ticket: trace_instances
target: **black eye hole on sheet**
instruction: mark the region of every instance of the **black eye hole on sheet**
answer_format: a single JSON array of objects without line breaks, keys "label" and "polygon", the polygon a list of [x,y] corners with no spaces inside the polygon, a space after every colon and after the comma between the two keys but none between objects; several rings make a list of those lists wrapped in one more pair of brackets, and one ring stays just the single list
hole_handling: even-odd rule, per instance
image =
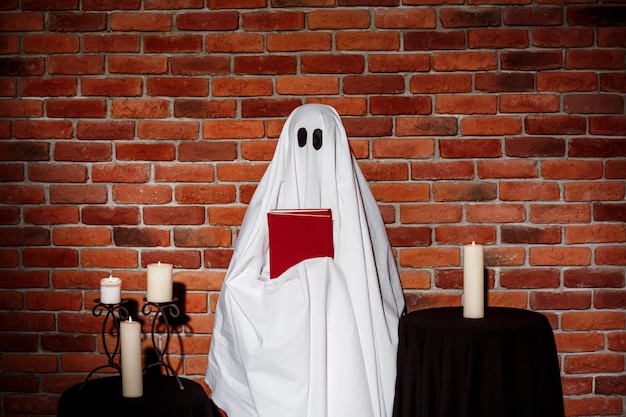
[{"label": "black eye hole on sheet", "polygon": [[307,132],[305,128],[300,128],[298,131],[298,143],[299,147],[303,147],[306,145],[307,139]]},{"label": "black eye hole on sheet", "polygon": [[313,133],[313,146],[315,150],[319,150],[322,146],[322,130],[320,129],[315,129]]}]

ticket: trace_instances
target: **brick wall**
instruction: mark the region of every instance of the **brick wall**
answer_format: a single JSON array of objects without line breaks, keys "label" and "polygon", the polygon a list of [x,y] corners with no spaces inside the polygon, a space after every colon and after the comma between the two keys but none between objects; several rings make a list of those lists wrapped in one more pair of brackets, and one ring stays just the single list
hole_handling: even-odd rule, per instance
[{"label": "brick wall", "polygon": [[55,414],[59,393],[105,361],[100,333],[102,319],[91,312],[101,279],[111,273],[122,278],[124,295],[141,305],[145,287],[145,265],[158,260],[176,264],[176,282],[184,288],[184,322],[170,343],[170,360],[180,374],[201,382],[206,365],[216,300],[247,203],[268,163],[285,118],[298,105],[311,102],[331,103],[342,115],[351,144],[386,220],[410,310],[461,303],[461,245],[473,240],[485,244],[489,283],[489,303],[542,311],[552,322],[559,351],[568,416],[624,415],[626,331],[626,198],[626,71],[626,8],[621,0],[611,2],[540,0],[191,0],[1,0],[0,15],[0,414],[34,416]]}]

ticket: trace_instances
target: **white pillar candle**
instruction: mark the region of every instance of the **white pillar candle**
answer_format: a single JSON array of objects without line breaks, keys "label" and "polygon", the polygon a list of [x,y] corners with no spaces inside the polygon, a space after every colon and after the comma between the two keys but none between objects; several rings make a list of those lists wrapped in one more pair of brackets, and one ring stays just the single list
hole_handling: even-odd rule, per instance
[{"label": "white pillar candle", "polygon": [[464,246],[464,258],[463,281],[463,317],[468,318],[480,318],[484,317],[484,257],[483,246],[474,243]]},{"label": "white pillar candle", "polygon": [[173,285],[173,265],[159,262],[158,263],[147,264],[147,301],[156,303],[172,301]]},{"label": "white pillar candle", "polygon": [[143,396],[143,381],[141,351],[141,327],[139,322],[132,321],[132,317],[127,321],[120,322],[121,364],[122,390],[123,397],[134,398]]},{"label": "white pillar candle", "polygon": [[120,278],[109,276],[110,277],[101,279],[100,284],[100,302],[104,304],[117,304],[121,302],[121,285],[122,281]]}]

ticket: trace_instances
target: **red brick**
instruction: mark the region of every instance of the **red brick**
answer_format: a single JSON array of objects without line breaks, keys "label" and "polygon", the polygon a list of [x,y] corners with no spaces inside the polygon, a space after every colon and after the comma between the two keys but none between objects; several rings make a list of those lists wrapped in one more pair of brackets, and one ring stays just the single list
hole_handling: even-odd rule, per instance
[{"label": "red brick", "polygon": [[213,182],[215,179],[214,169],[213,165],[196,164],[186,165],[182,164],[167,166],[168,165],[155,165],[154,180],[158,182]]},{"label": "red brick", "polygon": [[565,228],[565,242],[568,244],[591,243],[599,243],[622,242],[626,241],[626,229],[623,224],[596,224],[594,225],[586,225],[576,226],[572,225]]},{"label": "red brick", "polygon": [[433,184],[433,197],[435,201],[442,202],[467,201],[487,201],[494,200],[497,195],[496,184],[492,183],[457,182],[451,182],[449,183],[437,183]]},{"label": "red brick", "polygon": [[174,243],[176,247],[229,247],[232,243],[232,233],[229,227],[212,227],[194,228],[192,229],[179,227],[174,229]]},{"label": "red brick", "polygon": [[[591,116],[589,122],[589,133],[593,134],[610,135],[626,135],[626,117],[622,116]],[[619,148],[621,150],[620,153],[622,155],[626,153],[624,145]]]},{"label": "red brick", "polygon": [[116,155],[118,160],[130,160],[153,161],[170,161],[174,160],[176,154],[174,145],[169,143],[160,143],[156,144],[146,143],[118,143],[116,146]]},{"label": "red brick", "polygon": [[430,114],[432,106],[430,98],[421,96],[408,97],[390,96],[372,96],[370,99],[370,113],[375,114],[393,115],[396,114]]},{"label": "red brick", "polygon": [[[392,134],[392,126],[393,120],[389,117],[376,117],[362,118],[357,117],[353,118],[344,118],[343,123],[347,134],[349,138],[362,137],[375,137],[388,136]],[[359,156],[355,149],[357,145],[356,141],[351,141],[351,148],[356,155]]]},{"label": "red brick", "polygon": [[625,194],[624,183],[617,181],[607,181],[603,182],[598,181],[594,182],[586,182],[566,183],[564,189],[564,197],[565,201],[589,201],[604,200],[608,201],[613,200],[622,200]]},{"label": "red brick", "polygon": [[8,99],[0,101],[0,113],[4,117],[20,118],[33,117],[39,117],[43,116],[43,102],[39,100],[33,100],[23,99],[19,100]]},{"label": "red brick", "polygon": [[[402,159],[409,158],[422,158],[434,155],[434,150],[435,144],[433,139],[375,139],[372,145],[372,156],[375,158],[398,158]],[[414,165],[420,163],[412,163],[411,170],[413,174],[418,176],[412,179],[417,179],[425,171],[430,172],[434,171],[425,166],[423,170]]]},{"label": "red brick", "polygon": [[600,376],[596,378],[596,384],[595,393],[603,395],[619,395],[623,396],[626,395],[626,377],[622,375],[617,376]]},{"label": "red brick", "polygon": [[500,141],[493,139],[443,139],[439,141],[440,154],[442,158],[481,158],[498,157],[502,155]]},{"label": "red brick", "polygon": [[39,227],[22,227],[18,228],[2,228],[3,233],[2,246],[46,246],[50,245],[50,231]]},{"label": "red brick", "polygon": [[5,182],[22,182],[25,178],[24,172],[24,168],[23,164],[2,164],[0,167],[0,181]]},{"label": "red brick", "polygon": [[239,17],[237,11],[220,11],[218,12],[212,11],[210,12],[197,12],[183,13],[177,16],[176,21],[176,27],[180,30],[219,31],[229,31],[239,29]]},{"label": "red brick", "polygon": [[569,94],[564,97],[563,110],[567,113],[581,114],[600,113],[609,113],[622,114],[624,110],[624,100],[621,95],[609,94]]},{"label": "red brick", "polygon": [[114,78],[88,78],[86,77],[81,80],[81,91],[83,95],[90,96],[130,97],[142,95],[142,80],[138,78],[128,78],[124,77]]},{"label": "red brick", "polygon": [[159,261],[173,264],[175,268],[199,269],[201,265],[200,255],[200,251],[190,250],[162,251],[146,251],[144,250],[141,257],[142,265],[145,268],[148,263],[155,263]]},{"label": "red brick", "polygon": [[522,130],[522,122],[519,118],[502,116],[469,116],[471,117],[466,117],[461,120],[461,130],[464,135],[513,135],[520,134]]},{"label": "red brick", "polygon": [[174,101],[174,113],[175,117],[208,118],[231,118],[235,117],[237,108],[236,107],[237,103],[233,100],[219,100],[193,99],[182,99]]},{"label": "red brick", "polygon": [[204,4],[203,0],[146,0],[144,3],[144,7],[147,9],[157,9],[161,10],[182,9],[201,9]]},{"label": "red brick", "polygon": [[537,292],[537,291],[530,294],[530,308],[537,310],[583,310],[591,308],[591,292],[568,291],[555,293],[553,292]]},{"label": "red brick", "polygon": [[[285,74],[295,74],[297,63],[295,57],[275,55],[269,56],[236,56],[234,59],[234,73],[243,75],[250,74],[276,75]],[[304,69],[304,64],[301,65]]]},{"label": "red brick", "polygon": [[624,27],[619,27],[617,28],[598,28],[598,46],[607,47],[622,47],[626,46],[624,39]]},{"label": "red brick", "polygon": [[60,334],[53,334],[51,335],[41,335],[41,341],[42,349],[54,352],[87,352],[94,351],[95,345],[95,338],[91,335]]},{"label": "red brick", "polygon": [[230,73],[230,63],[227,57],[213,56],[175,56],[170,58],[171,73],[174,75],[222,75]]},{"label": "red brick", "polygon": [[582,26],[621,26],[626,18],[626,10],[624,7],[614,6],[575,6],[567,9],[566,18],[571,25]]},{"label": "red brick", "polygon": [[512,269],[502,270],[500,276],[500,285],[505,288],[558,288],[560,284],[559,270],[555,269],[541,268],[543,269],[532,268],[530,269]]},{"label": "red brick", "polygon": [[163,74],[167,72],[168,62],[166,57],[145,55],[137,56],[112,55],[108,57],[109,73],[134,74]]},{"label": "red brick", "polygon": [[[18,288],[22,289],[27,288],[47,288],[49,285],[48,270],[32,270],[26,271],[8,270],[3,272],[3,274],[0,278],[0,286],[3,288]],[[17,330],[35,330],[27,327],[22,327]],[[16,330],[16,328],[3,328],[3,330]],[[42,329],[45,330],[52,330],[51,329]]]},{"label": "red brick", "polygon": [[609,333],[608,338],[608,346],[610,350],[615,351],[626,351],[626,332],[616,332],[614,333]]},{"label": "red brick", "polygon": [[304,29],[305,21],[305,13],[298,11],[275,11],[273,12],[253,12],[243,14],[242,27],[244,30],[255,31],[263,31],[265,32],[299,30]]},{"label": "red brick", "polygon": [[466,41],[465,33],[461,31],[420,31],[418,32],[408,32],[404,33],[404,49],[408,51],[423,50],[457,50],[464,49]]},{"label": "red brick", "polygon": [[121,100],[115,100],[111,105],[111,116],[117,118],[129,118],[133,119],[138,118],[161,118],[170,116],[169,103],[167,100],[159,99],[123,99]]},{"label": "red brick", "polygon": [[124,249],[97,249],[85,248],[81,250],[81,264],[83,267],[100,268],[133,268],[138,266],[138,256],[137,251]]},{"label": "red brick", "polygon": [[372,162],[365,161],[358,163],[365,177],[369,181],[399,181],[408,179],[408,167],[406,163],[402,162],[393,163],[381,162]]},{"label": "red brick", "polygon": [[166,204],[172,201],[172,197],[171,187],[164,185],[112,185],[112,191],[113,201],[119,204]]},{"label": "red brick", "polygon": [[140,0],[82,0],[83,10],[138,10],[140,6]]},{"label": "red brick", "polygon": [[146,164],[121,164],[101,165],[99,164],[92,167],[92,181],[95,182],[131,183],[140,182],[147,182],[150,177],[150,166]]},{"label": "red brick", "polygon": [[237,155],[237,144],[234,142],[212,142],[208,143],[204,142],[199,143],[195,142],[190,143],[181,143],[179,146],[179,151],[178,160],[182,162],[213,161],[231,161],[236,159]]},{"label": "red brick", "polygon": [[53,243],[58,246],[106,246],[112,243],[110,230],[108,228],[86,227],[58,227],[53,230]]},{"label": "red brick", "polygon": [[468,30],[468,44],[469,48],[494,48],[498,49],[513,48],[526,48],[529,44],[528,31],[519,29],[491,29],[472,29]]},{"label": "red brick", "polygon": [[19,54],[20,50],[20,37],[17,35],[0,35],[0,53],[5,54],[13,54],[11,55]]},{"label": "red brick", "polygon": [[203,207],[199,206],[190,206],[168,207],[145,207],[143,210],[143,220],[145,225],[195,225],[204,224],[205,220],[205,211]]},{"label": "red brick", "polygon": [[109,207],[87,206],[82,209],[82,219],[84,224],[97,225],[121,225],[125,224],[130,225],[135,225],[139,224],[139,211],[137,207]]},{"label": "red brick", "polygon": [[82,307],[83,298],[81,292],[55,292],[33,291],[26,292],[25,305],[27,309],[32,311],[41,310],[55,311],[56,310],[80,310]]},{"label": "red brick", "polygon": [[82,54],[80,55],[53,55],[48,58],[47,65],[48,73],[55,75],[95,75],[104,73],[104,57],[99,55],[92,55]]},{"label": "red brick", "polygon": [[170,52],[174,53],[185,52],[200,52],[202,49],[202,37],[198,35],[145,35],[143,40],[144,42],[144,51],[147,53],[166,53]]},{"label": "red brick", "polygon": [[461,8],[448,8],[440,10],[442,26],[448,28],[484,27],[496,27],[501,25],[501,14],[500,10],[493,8],[488,8],[472,10],[465,10]]},{"label": "red brick", "polygon": [[626,92],[626,73],[604,73],[600,75],[600,91],[619,92]]},{"label": "red brick", "polygon": [[169,246],[170,242],[170,231],[153,228],[136,228],[114,227],[113,232],[113,239],[116,246],[127,247],[144,247]]},{"label": "red brick", "polygon": [[503,52],[501,56],[501,65],[503,70],[526,71],[539,70],[560,69],[563,65],[562,56],[559,51],[541,51],[537,52],[519,51],[513,51],[509,52]]},{"label": "red brick", "polygon": [[106,33],[102,34],[87,34],[83,35],[83,52],[125,52],[130,53],[135,52],[139,52],[140,38],[140,34],[117,34]]},{"label": "red brick", "polygon": [[512,137],[510,138],[506,138],[505,145],[506,154],[509,156],[524,157],[538,157],[542,156],[549,157],[565,156],[565,142],[562,138],[544,137]]},{"label": "red brick", "polygon": [[12,185],[0,184],[0,203],[17,204],[21,205],[26,204],[40,204],[44,202],[44,191],[42,187],[38,186]]},{"label": "red brick", "polygon": [[500,185],[500,196],[501,200],[512,201],[541,200],[559,200],[560,194],[559,185],[555,182],[546,182],[529,181],[523,182],[512,181],[508,182],[502,182]]},{"label": "red brick", "polygon": [[460,95],[440,95],[436,97],[435,113],[444,114],[495,114],[497,110],[497,98],[494,96],[482,96]]},{"label": "red brick", "polygon": [[111,145],[107,143],[87,143],[64,142],[60,143],[56,143],[55,148],[54,159],[57,161],[72,161],[99,162],[110,161],[112,156]]},{"label": "red brick", "polygon": [[3,354],[0,364],[4,372],[29,372],[38,373],[57,372],[58,370],[56,355],[47,354],[19,353],[12,353],[8,354]]},{"label": "red brick", "polygon": [[477,73],[475,76],[475,85],[477,90],[489,92],[509,92],[532,91],[534,90],[534,79],[533,74],[521,72],[512,72],[508,73]]},{"label": "red brick", "polygon": [[573,49],[567,51],[565,58],[565,69],[569,70],[582,69],[624,69],[624,51],[617,49]]},{"label": "red brick", "polygon": [[138,12],[115,12],[110,15],[110,26],[112,30],[119,31],[144,31],[153,32],[157,31],[162,32],[170,31],[172,28],[172,17],[169,15],[160,13]]},{"label": "red brick", "polygon": [[610,246],[608,247],[601,247],[597,248],[595,256],[597,264],[604,265],[626,265],[626,248],[618,246]]},{"label": "red brick", "polygon": [[63,206],[39,206],[37,207],[25,207],[23,210],[24,222],[34,224],[67,224],[78,223],[79,219],[79,212],[77,207]]},{"label": "red brick", "polygon": [[[20,222],[20,210],[16,207],[0,207],[0,224],[6,225],[9,224],[16,224]],[[25,207],[24,212],[28,211]],[[25,222],[29,222],[25,220]]]},{"label": "red brick", "polygon": [[293,95],[318,95],[320,94],[335,95],[339,93],[339,78],[332,76],[284,76],[276,79],[276,91],[278,94]]},{"label": "red brick", "polygon": [[370,185],[371,190],[377,201],[384,202],[404,202],[427,201],[429,197],[429,186],[426,184],[398,183],[378,183]]},{"label": "red brick", "polygon": [[49,190],[50,196],[50,202],[54,204],[92,204],[107,203],[107,187],[104,185],[51,185]]},{"label": "red brick", "polygon": [[163,78],[158,77],[154,78],[149,78],[147,84],[147,91],[149,95],[154,96],[206,96],[208,91],[207,81],[202,78],[192,78],[188,77],[180,78]]},{"label": "red brick", "polygon": [[453,117],[410,117],[400,117],[396,118],[396,134],[399,136],[452,136],[458,133],[457,119]]},{"label": "red brick", "polygon": [[66,182],[85,183],[88,179],[88,174],[87,167],[83,165],[69,164],[38,164],[29,164],[28,168],[29,176],[28,174],[29,180],[37,182],[47,182],[51,183],[58,182]]},{"label": "red brick", "polygon": [[626,223],[626,204],[622,203],[593,203],[594,216],[594,220],[603,221],[613,221],[622,222]]},{"label": "red brick", "polygon": [[560,107],[560,100],[558,96],[546,94],[508,94],[500,96],[500,111],[504,113],[553,113],[559,111]]},{"label": "red brick", "polygon": [[[495,53],[487,52],[475,52],[443,52],[435,53],[433,57],[433,68],[437,71],[494,71],[497,67],[497,57]],[[477,79],[480,73],[476,75]],[[502,80],[500,84],[502,87]]]},{"label": "red brick", "polygon": [[422,75],[413,75],[410,80],[410,91],[413,93],[457,93],[472,92],[472,77],[468,74],[424,74]]},{"label": "red brick", "polygon": [[532,204],[530,211],[530,221],[538,223],[570,223],[589,222],[591,219],[591,211],[589,206],[585,204]]},{"label": "red brick", "polygon": [[20,32],[41,31],[44,27],[44,14],[39,12],[24,12],[23,11],[16,13],[3,13],[3,18],[0,22],[0,31],[13,32]]},{"label": "red brick", "polygon": [[593,372],[597,373],[616,372],[622,371],[624,368],[624,356],[616,354],[603,354],[598,353],[594,354],[567,356],[565,358],[564,370],[568,373],[588,373]]},{"label": "red brick", "polygon": [[435,227],[435,242],[442,244],[449,244],[456,245],[467,244],[471,241],[477,241],[483,244],[490,244],[496,242],[496,228],[492,226],[486,226],[470,225],[458,226],[445,225]]},{"label": "red brick", "polygon": [[430,70],[430,57],[426,54],[408,54],[396,53],[390,54],[378,53],[373,53],[368,55],[368,68],[370,72],[378,73],[383,72],[393,73],[402,72],[422,72]]},{"label": "red brick", "polygon": [[461,296],[454,294],[429,293],[425,292],[420,292],[418,293],[408,293],[405,297],[407,310],[409,312],[421,309],[456,306],[461,306]]},{"label": "red brick", "polygon": [[224,184],[216,185],[206,184],[208,185],[180,185],[175,187],[175,198],[178,203],[185,204],[223,204],[235,202],[236,192],[236,186]]},{"label": "red brick", "polygon": [[371,50],[382,51],[395,51],[400,49],[400,39],[398,33],[388,32],[360,32],[338,32],[335,36],[335,40],[336,48],[341,51],[367,51]]},{"label": "red brick", "polygon": [[511,223],[522,222],[526,217],[524,207],[518,204],[474,204],[466,207],[467,215],[467,222],[490,223],[488,222]]},{"label": "red brick", "polygon": [[66,77],[51,77],[49,78],[28,78],[20,80],[20,95],[23,97],[43,97],[66,96],[72,96],[76,94],[76,78]]},{"label": "red brick", "polygon": [[564,271],[564,284],[566,287],[583,288],[621,288],[624,284],[624,272],[619,270],[611,269],[572,269]]},{"label": "red brick", "polygon": [[212,92],[214,96],[225,97],[234,97],[241,96],[245,97],[250,96],[268,96],[272,94],[273,90],[272,81],[265,78],[257,78],[247,77],[243,79],[241,78],[214,78],[212,81]]},{"label": "red brick", "polygon": [[310,74],[314,73],[323,74],[360,74],[364,71],[365,65],[365,58],[360,54],[349,54],[335,55],[317,54],[315,55],[303,55],[300,59],[300,71],[304,74]]},{"label": "red brick", "polygon": [[225,269],[229,266],[233,251],[232,250],[216,249],[208,249],[203,252],[204,254],[204,266],[208,268],[221,268]]},{"label": "red brick", "polygon": [[134,136],[135,123],[131,121],[110,121],[80,121],[77,123],[76,134],[77,139],[115,140],[123,140],[132,139]]},{"label": "red brick", "polygon": [[45,54],[58,53],[77,53],[79,50],[79,40],[78,36],[66,34],[35,34],[23,36],[23,51],[29,53],[41,53]]},{"label": "red brick", "polygon": [[588,248],[576,247],[530,247],[530,265],[535,266],[586,266],[590,264],[591,260],[591,253]]},{"label": "red brick", "polygon": [[66,248],[24,248],[22,252],[22,262],[24,266],[29,267],[74,267],[78,266],[78,255],[77,250]]},{"label": "red brick", "polygon": [[626,292],[622,291],[610,290],[599,290],[594,293],[594,305],[596,308],[607,309],[622,309],[626,308]]},{"label": "red brick", "polygon": [[367,29],[370,25],[370,13],[366,10],[350,9],[340,10],[325,10],[313,10],[307,13],[307,18],[308,28],[312,30],[326,30],[355,29]]},{"label": "red brick", "polygon": [[519,160],[509,160],[507,161],[479,161],[477,165],[479,178],[537,178],[538,174],[537,163],[533,161]]},{"label": "red brick", "polygon": [[221,181],[237,182],[252,181],[259,181],[267,168],[267,164],[238,164],[234,165],[228,164],[221,164],[217,166],[217,178]]},{"label": "red brick", "polygon": [[46,108],[48,117],[61,118],[104,118],[106,115],[106,104],[104,100],[96,99],[51,99],[46,102]]},{"label": "red brick", "polygon": [[400,265],[404,267],[435,267],[458,266],[460,265],[460,252],[458,248],[420,248],[404,249],[400,250]]},{"label": "red brick", "polygon": [[137,134],[139,138],[148,139],[176,139],[180,140],[191,139],[197,139],[199,136],[199,122],[183,122],[142,120],[138,122]]},{"label": "red brick", "polygon": [[603,169],[602,162],[598,161],[556,160],[547,161],[542,162],[542,177],[548,179],[575,179],[579,180],[590,179],[597,179],[602,178]]},{"label": "red brick", "polygon": [[559,352],[592,352],[602,350],[604,347],[604,338],[602,334],[598,333],[586,333],[579,332],[575,333],[559,333],[555,334],[555,341]]},{"label": "red brick", "polygon": [[576,92],[577,91],[592,91],[596,90],[598,85],[597,80],[597,74],[590,72],[539,72],[536,76],[536,87],[538,91]]},{"label": "red brick", "polygon": [[246,211],[246,207],[229,206],[219,207],[213,206],[208,208],[208,220],[210,224],[214,225],[218,225],[237,226],[241,225],[244,216]]},{"label": "red brick", "polygon": [[301,105],[301,100],[297,98],[281,98],[277,99],[271,98],[250,98],[242,101],[241,106],[241,114],[243,118],[274,117],[286,117],[296,108]]},{"label": "red brick", "polygon": [[539,6],[537,7],[527,8],[513,7],[505,9],[504,22],[507,26],[559,26],[563,24],[563,15],[561,7],[543,6]]},{"label": "red brick", "polygon": [[539,227],[517,226],[501,226],[501,239],[502,243],[513,243],[536,244],[557,244],[561,242],[562,233],[560,227]]},{"label": "red brick", "polygon": [[586,121],[583,117],[573,116],[563,116],[559,115],[549,116],[532,116],[532,115],[525,118],[526,133],[533,134],[551,135],[555,134],[560,135],[571,135],[584,134],[585,132]]},{"label": "red brick", "polygon": [[428,271],[418,270],[407,270],[403,271],[400,271],[400,279],[402,288],[407,289],[427,289],[431,288],[431,276]]},{"label": "red brick", "polygon": [[377,28],[392,29],[432,29],[436,27],[437,20],[435,10],[431,8],[424,9],[401,9],[377,9],[375,16],[375,24]]},{"label": "red brick", "polygon": [[67,139],[72,137],[73,133],[73,129],[71,121],[65,120],[16,120],[14,124],[14,133],[16,138],[31,139]]}]

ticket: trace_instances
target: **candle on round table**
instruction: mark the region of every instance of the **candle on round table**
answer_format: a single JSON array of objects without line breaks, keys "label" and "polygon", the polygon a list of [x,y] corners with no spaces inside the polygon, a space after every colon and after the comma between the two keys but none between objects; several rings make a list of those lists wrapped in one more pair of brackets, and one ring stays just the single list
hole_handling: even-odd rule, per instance
[{"label": "candle on round table", "polygon": [[483,246],[472,242],[472,245],[464,245],[463,291],[463,317],[468,318],[480,318],[484,317],[484,257]]},{"label": "candle on round table", "polygon": [[156,303],[163,302],[171,302],[173,298],[172,296],[173,290],[173,265],[159,262],[157,263],[152,263],[147,265],[147,301]]},{"label": "candle on round table", "polygon": [[121,286],[122,280],[119,278],[111,276],[101,279],[100,284],[100,302],[104,304],[117,304],[121,302]]},{"label": "candle on round table", "polygon": [[135,398],[143,396],[143,381],[141,351],[141,327],[139,322],[132,321],[132,317],[125,321],[120,322],[121,364],[122,390],[122,397]]}]

